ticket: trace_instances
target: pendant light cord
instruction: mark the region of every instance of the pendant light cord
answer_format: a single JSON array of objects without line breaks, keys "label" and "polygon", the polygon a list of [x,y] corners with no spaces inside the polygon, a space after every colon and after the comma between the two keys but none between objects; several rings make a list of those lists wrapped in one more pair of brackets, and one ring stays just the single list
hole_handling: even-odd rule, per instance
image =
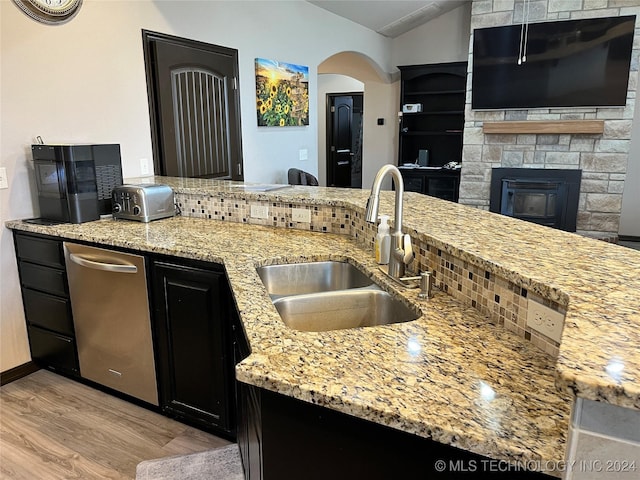
[{"label": "pendant light cord", "polygon": [[529,14],[530,0],[523,0],[523,7],[522,14],[523,16],[521,26],[520,38],[519,53],[517,62],[519,66],[526,61],[526,54],[528,37],[529,23]]}]

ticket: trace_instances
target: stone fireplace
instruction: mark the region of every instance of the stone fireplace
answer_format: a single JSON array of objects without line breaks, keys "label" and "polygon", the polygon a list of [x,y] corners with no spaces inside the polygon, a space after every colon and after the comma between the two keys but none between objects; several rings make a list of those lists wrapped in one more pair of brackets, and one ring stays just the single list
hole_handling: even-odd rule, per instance
[{"label": "stone fireplace", "polygon": [[[582,176],[579,194],[576,231],[588,235],[609,237],[618,233],[624,183],[627,166],[638,76],[638,60],[640,40],[640,21],[637,20],[626,107],[610,107],[476,111],[471,110],[471,81],[473,57],[471,37],[470,48],[462,165],[459,202],[484,209],[490,209],[492,169],[497,168],[581,170]],[[640,15],[640,7],[636,1],[618,0],[530,0],[529,21],[534,22],[623,15]],[[471,28],[481,28],[522,23],[523,17],[523,0],[474,0],[472,4]],[[598,122],[601,128],[592,131],[582,126]],[[524,128],[509,128],[513,123]],[[528,130],[525,125],[535,125]]]}]

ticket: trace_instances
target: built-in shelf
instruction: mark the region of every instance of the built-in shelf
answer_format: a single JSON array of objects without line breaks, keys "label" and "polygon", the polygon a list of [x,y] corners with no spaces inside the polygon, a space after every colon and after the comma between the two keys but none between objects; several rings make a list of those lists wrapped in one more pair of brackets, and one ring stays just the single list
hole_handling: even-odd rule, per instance
[{"label": "built-in shelf", "polygon": [[484,122],[482,131],[486,134],[602,134],[604,131],[604,120],[572,120],[570,121],[512,121],[490,122]]},{"label": "built-in shelf", "polygon": [[466,93],[466,89],[456,89],[454,90],[443,90],[425,91],[421,91],[405,92],[404,96],[421,95],[436,95],[457,94]]},{"label": "built-in shelf", "polygon": [[444,131],[446,132],[438,131],[415,131],[401,132],[401,135],[410,136],[447,136],[449,135],[454,136],[458,136],[462,135],[462,130],[458,131]]}]

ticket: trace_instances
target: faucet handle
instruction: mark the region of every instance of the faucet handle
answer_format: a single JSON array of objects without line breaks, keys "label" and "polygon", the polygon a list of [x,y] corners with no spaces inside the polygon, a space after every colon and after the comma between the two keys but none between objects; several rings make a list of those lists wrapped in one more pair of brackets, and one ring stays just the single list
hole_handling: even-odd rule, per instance
[{"label": "faucet handle", "polygon": [[415,259],[415,254],[412,247],[411,238],[409,234],[405,234],[403,238],[403,256],[402,260],[405,265],[409,264]]}]

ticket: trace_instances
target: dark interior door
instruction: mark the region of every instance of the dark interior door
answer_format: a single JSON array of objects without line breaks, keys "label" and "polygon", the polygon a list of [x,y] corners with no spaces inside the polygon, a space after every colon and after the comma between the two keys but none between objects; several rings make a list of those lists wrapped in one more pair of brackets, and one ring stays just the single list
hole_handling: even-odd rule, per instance
[{"label": "dark interior door", "polygon": [[328,121],[327,178],[327,186],[362,188],[362,160],[361,149],[362,137],[363,95],[355,93],[353,94],[328,94],[328,110],[327,117]]},{"label": "dark interior door", "polygon": [[154,170],[162,175],[188,177],[243,179],[239,99],[237,50],[151,32],[143,31],[143,38],[154,151]]}]

